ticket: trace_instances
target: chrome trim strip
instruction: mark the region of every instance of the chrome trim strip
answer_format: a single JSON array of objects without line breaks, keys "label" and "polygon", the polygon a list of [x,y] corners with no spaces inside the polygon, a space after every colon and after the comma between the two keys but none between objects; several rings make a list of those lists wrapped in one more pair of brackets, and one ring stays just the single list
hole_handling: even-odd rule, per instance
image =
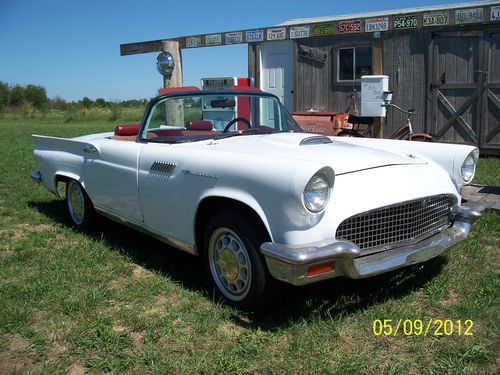
[{"label": "chrome trim strip", "polygon": [[95,208],[96,212],[101,215],[109,219],[117,222],[163,242],[178,249],[188,253],[192,255],[198,255],[198,253],[193,245],[183,241],[170,237],[158,234],[150,230],[145,228],[139,224],[132,222],[117,215],[104,210],[100,208]]},{"label": "chrome trim strip", "polygon": [[[407,266],[426,261],[439,255],[449,248],[464,240],[472,228],[475,219],[479,217],[483,208],[475,205],[468,204],[460,206],[455,205],[452,210],[455,216],[453,226],[418,243],[369,255],[361,256],[361,249],[352,242],[339,240],[328,242],[309,244],[302,246],[290,246],[268,242],[262,244],[260,249],[265,257],[271,275],[277,279],[295,285],[303,285],[338,276],[346,276],[350,278],[357,279],[369,277]],[[335,261],[334,271],[314,276],[307,276],[308,268],[312,265],[323,263],[327,261]]]}]

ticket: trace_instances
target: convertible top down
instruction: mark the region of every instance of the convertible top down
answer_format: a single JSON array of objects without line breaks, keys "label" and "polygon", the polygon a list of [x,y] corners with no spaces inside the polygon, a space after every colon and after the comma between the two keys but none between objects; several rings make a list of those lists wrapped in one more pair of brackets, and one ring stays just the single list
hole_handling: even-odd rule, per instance
[{"label": "convertible top down", "polygon": [[461,203],[462,188],[473,180],[479,152],[474,146],[375,139],[328,137],[304,133],[274,95],[254,90],[198,91],[194,90],[162,94],[151,101],[140,124],[116,127],[115,132],[90,135],[68,139],[33,135],[35,146],[34,156],[40,168],[31,175],[56,194],[58,182],[65,182],[68,215],[76,227],[89,226],[96,212],[149,234],[191,254],[202,256],[216,294],[237,307],[253,308],[269,299],[269,294],[281,282],[300,285],[335,277],[364,278],[431,259],[466,238],[482,208]]}]

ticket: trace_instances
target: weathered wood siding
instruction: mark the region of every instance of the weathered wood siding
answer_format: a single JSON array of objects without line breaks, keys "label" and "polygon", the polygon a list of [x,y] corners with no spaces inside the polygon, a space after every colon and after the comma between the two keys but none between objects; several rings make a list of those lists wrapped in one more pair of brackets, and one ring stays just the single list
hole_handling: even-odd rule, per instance
[{"label": "weathered wood siding", "polygon": [[[404,109],[415,109],[416,113],[412,120],[414,132],[425,132],[427,72],[427,66],[426,62],[428,41],[428,33],[417,32],[413,31],[383,32],[383,67],[384,74],[389,76],[389,88],[394,92],[392,102],[398,105]],[[395,109],[392,108],[387,111],[386,123],[384,129],[384,134],[386,138],[392,134],[407,121],[407,116],[403,114]]]},{"label": "weathered wood siding", "polygon": [[[337,82],[337,49],[345,47],[372,46],[373,38],[370,33],[360,35],[346,35],[317,38],[300,39],[297,44],[297,50],[301,46],[312,47],[326,54],[327,58],[324,64],[297,56],[296,83],[296,100],[295,105],[296,111],[303,111],[311,109],[322,111],[346,111],[351,101],[351,95],[355,87],[359,97],[360,83]],[[415,131],[425,131],[426,93],[426,58],[429,35],[410,31],[402,32],[384,32],[383,47],[383,59],[384,73],[390,77],[390,89],[394,91],[393,101],[399,104],[404,108],[415,108],[418,113],[414,119]],[[389,136],[406,121],[405,117],[395,110],[389,110],[385,127],[385,135]],[[361,110],[360,102],[358,97],[357,108]]]},{"label": "weathered wood siding", "polygon": [[483,105],[484,111],[482,111],[481,141],[481,145],[484,149],[493,150],[500,150],[500,28],[487,33],[487,55],[486,62],[488,73],[485,93],[483,95]]},{"label": "weathered wood siding", "polygon": [[[340,35],[317,38],[308,38],[298,40],[296,44],[295,97],[295,111],[305,111],[311,109],[322,111],[335,111],[344,112],[349,105],[351,93],[355,87],[359,92],[360,88],[360,83],[338,83],[336,78],[337,74],[337,49],[342,47],[371,46],[373,37],[369,34],[359,34],[357,35]],[[298,56],[297,52],[300,46],[310,47],[315,49],[319,52],[326,54],[326,61],[322,63]]]},{"label": "weathered wood siding", "polygon": [[[489,27],[463,27],[459,29],[390,31],[382,33],[383,57],[383,73],[389,76],[389,88],[394,91],[393,102],[406,109],[414,108],[417,113],[413,120],[414,132],[429,132],[440,136],[435,139],[441,142],[476,144],[486,153],[500,154],[500,29]],[[296,40],[295,67],[295,111],[306,111],[310,109],[321,111],[347,111],[354,87],[359,93],[360,83],[337,82],[337,50],[344,47],[373,46],[372,34],[357,34],[302,39]],[[389,109],[383,134],[387,138],[406,122],[406,116],[393,109]],[[317,52],[326,56],[324,63],[301,57],[298,52],[301,47],[313,48]],[[362,110],[358,99],[357,108]]]}]

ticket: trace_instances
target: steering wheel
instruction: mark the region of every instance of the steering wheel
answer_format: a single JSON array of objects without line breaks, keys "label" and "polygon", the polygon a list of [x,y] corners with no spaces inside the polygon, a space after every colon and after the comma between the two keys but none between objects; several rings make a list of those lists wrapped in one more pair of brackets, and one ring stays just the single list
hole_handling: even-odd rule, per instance
[{"label": "steering wheel", "polygon": [[223,133],[227,133],[232,125],[240,121],[244,123],[249,128],[251,128],[252,127],[250,121],[247,119],[243,117],[236,117],[228,123],[225,127],[223,131]]}]

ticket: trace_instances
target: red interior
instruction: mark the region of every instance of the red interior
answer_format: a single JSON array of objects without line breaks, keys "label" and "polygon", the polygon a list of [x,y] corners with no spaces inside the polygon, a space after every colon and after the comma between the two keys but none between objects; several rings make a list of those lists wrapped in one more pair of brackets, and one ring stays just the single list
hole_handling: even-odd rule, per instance
[{"label": "red interior", "polygon": [[[159,129],[148,133],[148,138],[163,137],[171,137],[172,141],[180,141],[190,139],[201,139],[210,135],[213,133],[213,126],[211,121],[205,120],[194,120],[186,123],[186,129]],[[135,140],[140,128],[140,124],[123,124],[115,127],[115,135],[111,138],[117,140],[133,141]]]},{"label": "red interior", "polygon": [[212,122],[207,120],[194,120],[186,123],[186,130],[199,131],[211,131],[213,128]]},{"label": "red interior", "polygon": [[121,124],[115,127],[114,135],[118,136],[128,136],[137,135],[139,131],[140,127],[140,123],[135,123],[133,124]]}]

